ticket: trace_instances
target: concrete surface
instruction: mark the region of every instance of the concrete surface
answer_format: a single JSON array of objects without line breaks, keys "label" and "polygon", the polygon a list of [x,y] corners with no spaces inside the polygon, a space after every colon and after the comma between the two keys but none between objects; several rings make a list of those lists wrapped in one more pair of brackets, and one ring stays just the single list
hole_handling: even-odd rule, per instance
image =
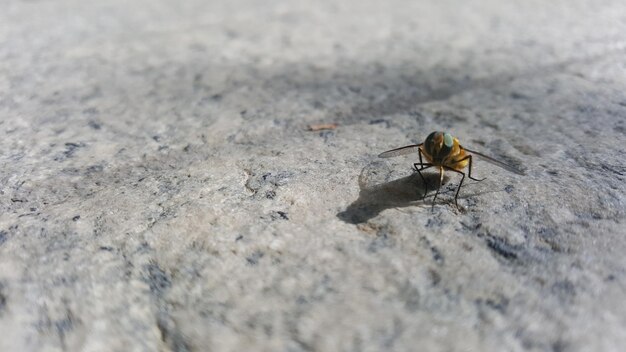
[{"label": "concrete surface", "polygon": [[[3,1],[0,22],[0,351],[621,351],[626,343],[625,135],[626,127],[626,4],[622,1],[219,1]],[[458,175],[451,175],[432,213],[432,191],[425,201],[418,199],[423,186],[410,169],[417,155],[382,160],[375,157],[384,150],[420,141],[433,130],[451,131],[465,144],[527,169],[523,178],[483,162],[475,163],[475,174],[488,180],[462,187],[459,212],[451,202]],[[338,123],[336,130],[307,131],[308,124]],[[431,190],[437,176],[427,174]]]}]

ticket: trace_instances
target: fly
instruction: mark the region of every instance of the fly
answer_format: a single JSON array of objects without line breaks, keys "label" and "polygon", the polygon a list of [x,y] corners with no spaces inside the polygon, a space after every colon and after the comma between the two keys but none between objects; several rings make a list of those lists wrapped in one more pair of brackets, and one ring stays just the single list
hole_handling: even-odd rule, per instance
[{"label": "fly", "polygon": [[[472,157],[476,156],[485,160],[508,171],[521,175],[526,175],[523,171],[513,166],[480,153],[461,146],[457,138],[446,132],[435,131],[430,134],[423,143],[401,147],[381,153],[378,157],[385,158],[394,157],[416,152],[419,153],[419,163],[414,163],[413,166],[420,176],[424,185],[424,198],[427,192],[427,186],[422,171],[431,167],[437,167],[439,171],[439,185],[435,194],[432,205],[433,208],[443,181],[444,170],[452,171],[461,174],[462,178],[457,188],[454,200],[458,210],[459,208],[457,201],[460,189],[466,175],[462,170],[468,166],[468,177],[473,180],[478,181],[485,180],[472,177]],[[427,161],[423,163],[423,158]]]}]

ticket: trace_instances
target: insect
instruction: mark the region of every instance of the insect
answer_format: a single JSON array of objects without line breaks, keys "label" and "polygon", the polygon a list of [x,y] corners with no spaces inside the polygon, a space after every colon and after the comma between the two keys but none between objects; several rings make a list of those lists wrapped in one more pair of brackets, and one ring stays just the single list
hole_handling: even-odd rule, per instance
[{"label": "insect", "polygon": [[[457,138],[446,132],[435,131],[428,135],[423,143],[401,147],[381,153],[378,157],[385,158],[394,157],[416,152],[419,152],[419,163],[414,163],[413,166],[420,176],[424,185],[424,194],[422,199],[426,197],[427,189],[426,183],[422,171],[431,167],[437,167],[439,170],[439,185],[433,199],[432,208],[434,208],[435,201],[443,182],[444,170],[452,171],[463,175],[457,188],[454,200],[458,210],[458,195],[466,175],[462,170],[468,166],[468,177],[473,180],[478,181],[485,180],[472,177],[472,166],[473,156],[477,156],[487,161],[508,171],[521,175],[526,175],[523,171],[515,167],[480,153],[461,146]],[[422,155],[427,162],[423,162]]]}]

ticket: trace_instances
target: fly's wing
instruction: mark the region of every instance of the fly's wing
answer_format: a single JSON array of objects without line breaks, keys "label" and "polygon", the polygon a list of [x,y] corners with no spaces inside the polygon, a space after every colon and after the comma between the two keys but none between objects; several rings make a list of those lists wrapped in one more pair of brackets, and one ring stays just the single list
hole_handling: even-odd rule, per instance
[{"label": "fly's wing", "polygon": [[383,158],[387,158],[399,156],[418,152],[419,148],[423,143],[422,143],[414,145],[410,145],[394,149],[384,152],[378,155],[378,157]]},{"label": "fly's wing", "polygon": [[495,159],[493,158],[476,151],[468,149],[469,148],[462,147],[463,149],[472,154],[475,155],[492,164],[500,167],[508,171],[515,173],[519,175],[525,175],[525,172],[516,167]]}]

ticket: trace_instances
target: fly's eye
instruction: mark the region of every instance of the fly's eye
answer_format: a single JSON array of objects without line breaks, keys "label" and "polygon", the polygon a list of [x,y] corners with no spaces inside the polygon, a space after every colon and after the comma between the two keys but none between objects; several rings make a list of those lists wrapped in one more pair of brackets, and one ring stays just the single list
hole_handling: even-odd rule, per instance
[{"label": "fly's eye", "polygon": [[450,134],[446,133],[445,133],[440,140],[441,141],[443,142],[439,151],[438,154],[440,157],[444,157],[450,154],[453,144],[453,138]]},{"label": "fly's eye", "polygon": [[445,133],[443,138],[445,146],[449,148],[452,148],[453,144],[453,138],[449,133]]},{"label": "fly's eye", "polygon": [[426,150],[430,151],[433,149],[434,145],[434,139],[438,132],[435,131],[428,135],[424,143],[425,145]]},{"label": "fly's eye", "polygon": [[426,144],[431,144],[434,142],[435,134],[436,136],[437,132],[432,132],[432,133],[428,135],[425,141]]}]

